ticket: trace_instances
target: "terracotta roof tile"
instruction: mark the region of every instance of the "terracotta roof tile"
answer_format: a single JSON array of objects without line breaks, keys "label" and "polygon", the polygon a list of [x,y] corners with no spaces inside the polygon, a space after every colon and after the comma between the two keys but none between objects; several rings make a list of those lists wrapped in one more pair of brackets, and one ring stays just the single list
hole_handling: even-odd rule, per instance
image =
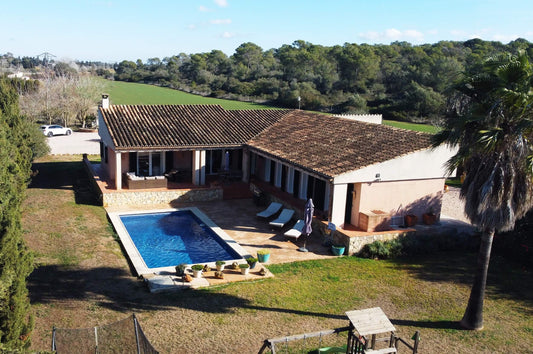
[{"label": "terracotta roof tile", "polygon": [[228,146],[243,145],[250,139],[279,120],[289,110],[260,110],[240,111],[226,110],[218,105],[113,105],[105,109],[100,107],[100,111],[110,133],[117,150],[174,148],[175,149],[193,147]]},{"label": "terracotta roof tile", "polygon": [[254,148],[326,176],[332,177],[367,166],[389,160],[410,153],[431,147],[430,134],[405,130],[388,126],[361,122],[348,119],[300,111],[291,111],[279,121],[249,141],[248,145]]}]

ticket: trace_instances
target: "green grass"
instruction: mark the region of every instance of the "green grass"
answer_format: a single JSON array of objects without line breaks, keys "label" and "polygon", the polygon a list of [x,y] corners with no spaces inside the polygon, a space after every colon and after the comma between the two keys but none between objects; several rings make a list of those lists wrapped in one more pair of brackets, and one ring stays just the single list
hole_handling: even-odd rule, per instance
[{"label": "green grass", "polygon": [[386,125],[404,129],[428,133],[433,134],[437,133],[439,130],[439,128],[435,126],[424,124],[415,123],[403,122],[388,120],[383,120],[383,124]]},{"label": "green grass", "polygon": [[188,93],[173,89],[144,84],[122,82],[118,81],[105,81],[105,90],[110,96],[111,104],[120,105],[130,105],[139,104],[154,105],[177,104],[217,104],[228,110],[247,109],[276,109],[275,107],[247,102],[236,101],[205,97]]}]

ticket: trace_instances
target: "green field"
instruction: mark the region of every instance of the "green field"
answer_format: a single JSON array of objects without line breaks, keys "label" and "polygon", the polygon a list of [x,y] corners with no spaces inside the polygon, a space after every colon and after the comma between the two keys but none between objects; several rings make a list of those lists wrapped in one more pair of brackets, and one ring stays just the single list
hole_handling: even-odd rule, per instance
[{"label": "green field", "polygon": [[[111,104],[120,105],[128,105],[141,104],[152,105],[175,104],[217,104],[228,110],[249,109],[280,109],[277,107],[253,103],[213,98],[196,95],[177,90],[150,85],[117,81],[105,81],[105,90],[110,96]],[[425,132],[433,134],[437,132],[438,128],[430,125],[384,120],[382,124],[410,130]]]},{"label": "green field", "polygon": [[144,84],[122,82],[118,81],[105,81],[105,90],[110,96],[110,100],[111,104],[120,105],[131,105],[138,104],[153,105],[176,104],[217,104],[228,110],[247,109],[276,109],[275,107],[248,102],[244,102],[220,99],[200,96],[173,89]]}]

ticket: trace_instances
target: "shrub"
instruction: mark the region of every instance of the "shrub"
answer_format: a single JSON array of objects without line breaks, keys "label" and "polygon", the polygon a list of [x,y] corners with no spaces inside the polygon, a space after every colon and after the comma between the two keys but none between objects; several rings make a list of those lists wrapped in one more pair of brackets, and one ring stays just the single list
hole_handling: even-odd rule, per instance
[{"label": "shrub", "polygon": [[193,271],[194,270],[199,271],[204,269],[204,266],[200,264],[196,264],[191,267]]},{"label": "shrub", "polygon": [[386,259],[398,257],[402,254],[402,246],[400,240],[396,239],[397,240],[385,241],[374,241],[373,243],[365,245],[361,251],[359,255],[362,257],[369,258]]},{"label": "shrub", "polygon": [[464,250],[469,251],[475,251],[479,245],[479,237],[475,235],[474,236],[452,233],[450,234],[424,235],[414,234],[387,241],[374,241],[373,243],[365,245],[359,253],[358,256],[366,258],[388,259],[403,256],[409,256],[421,254],[434,253],[446,251]]},{"label": "shrub", "polygon": [[258,250],[257,253],[259,255],[265,255],[270,254],[270,251],[265,249],[260,249],[262,250]]},{"label": "shrub", "polygon": [[246,258],[247,263],[250,265],[254,264],[252,263],[257,263],[258,261],[258,259],[254,257],[248,257],[250,258]]}]

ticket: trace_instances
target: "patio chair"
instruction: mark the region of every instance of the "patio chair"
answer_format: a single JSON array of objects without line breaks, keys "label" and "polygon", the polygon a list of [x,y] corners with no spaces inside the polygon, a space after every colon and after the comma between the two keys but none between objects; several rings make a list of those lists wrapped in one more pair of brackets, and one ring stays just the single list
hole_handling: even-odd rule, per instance
[{"label": "patio chair", "polygon": [[266,208],[268,209],[263,210],[263,211],[256,214],[257,217],[265,218],[265,219],[269,218],[273,216],[282,208],[282,204],[281,203],[273,202]]},{"label": "patio chair", "polygon": [[277,219],[273,220],[268,224],[274,227],[278,227],[281,228],[290,221],[294,213],[294,210],[290,209],[283,209]]},{"label": "patio chair", "polygon": [[292,228],[284,233],[284,236],[288,238],[293,238],[291,239],[297,240],[301,235],[303,230],[304,224],[304,220],[300,220],[302,219],[298,220]]}]

